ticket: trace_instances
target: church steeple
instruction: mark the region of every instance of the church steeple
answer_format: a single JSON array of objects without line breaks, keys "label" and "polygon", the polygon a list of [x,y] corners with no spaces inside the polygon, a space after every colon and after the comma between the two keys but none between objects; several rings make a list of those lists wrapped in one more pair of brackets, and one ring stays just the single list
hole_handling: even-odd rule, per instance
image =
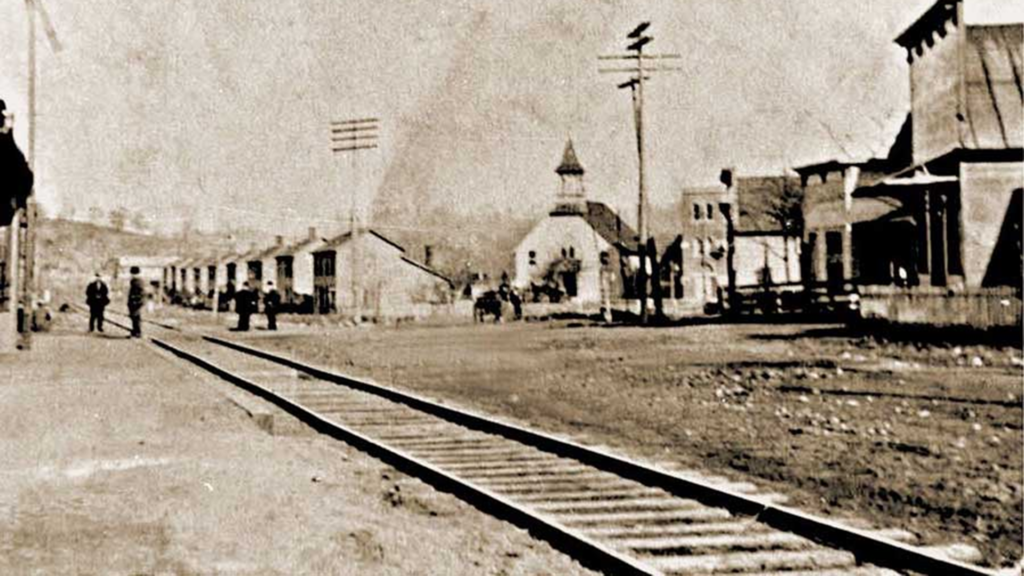
[{"label": "church steeple", "polygon": [[561,182],[560,188],[552,215],[573,214],[586,214],[586,198],[583,183],[584,170],[576,155],[571,138],[567,140],[560,165],[554,171],[559,175]]}]

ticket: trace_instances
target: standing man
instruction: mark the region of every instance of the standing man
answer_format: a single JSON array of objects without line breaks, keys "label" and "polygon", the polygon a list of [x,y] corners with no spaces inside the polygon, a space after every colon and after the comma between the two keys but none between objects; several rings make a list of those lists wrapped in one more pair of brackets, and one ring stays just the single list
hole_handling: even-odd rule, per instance
[{"label": "standing man", "polygon": [[267,281],[267,291],[264,296],[264,309],[267,319],[267,329],[273,331],[277,331],[276,316],[280,308],[281,298],[272,281]]},{"label": "standing man", "polygon": [[107,285],[103,282],[99,273],[96,273],[95,280],[88,285],[86,291],[86,302],[90,312],[89,328],[89,332],[96,330],[103,332],[104,313],[105,307],[110,303]]},{"label": "standing man", "polygon": [[249,331],[250,317],[253,311],[253,293],[248,282],[244,282],[242,287],[236,294],[236,311],[239,317],[236,331]]},{"label": "standing man", "polygon": [[131,337],[136,338],[141,338],[142,334],[141,327],[141,314],[145,299],[145,289],[143,281],[139,275],[141,270],[136,266],[130,267],[131,278],[129,288],[127,305],[132,325]]}]

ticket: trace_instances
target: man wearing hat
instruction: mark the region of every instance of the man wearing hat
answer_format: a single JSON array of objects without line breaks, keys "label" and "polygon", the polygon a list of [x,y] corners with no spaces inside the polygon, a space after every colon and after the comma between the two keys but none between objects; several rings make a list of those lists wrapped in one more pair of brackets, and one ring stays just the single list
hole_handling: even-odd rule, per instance
[{"label": "man wearing hat", "polygon": [[86,302],[90,312],[89,329],[90,333],[96,330],[103,332],[104,313],[105,307],[110,303],[107,285],[103,281],[100,274],[96,273],[94,281],[87,286],[86,293]]},{"label": "man wearing hat", "polygon": [[267,289],[264,298],[264,309],[267,319],[267,329],[271,331],[277,331],[276,316],[279,310],[281,303],[280,293],[276,290],[272,281],[267,281]]},{"label": "man wearing hat", "polygon": [[130,269],[131,277],[129,288],[127,305],[132,324],[131,336],[134,338],[141,338],[142,334],[141,327],[141,311],[143,307],[145,298],[145,288],[142,280],[140,276],[140,268],[133,265]]}]

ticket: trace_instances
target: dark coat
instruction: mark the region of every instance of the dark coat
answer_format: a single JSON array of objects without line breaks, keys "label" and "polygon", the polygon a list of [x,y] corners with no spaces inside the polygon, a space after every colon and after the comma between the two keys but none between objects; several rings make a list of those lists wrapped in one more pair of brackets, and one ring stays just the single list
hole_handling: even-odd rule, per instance
[{"label": "dark coat", "polygon": [[134,313],[140,311],[144,305],[145,293],[145,287],[142,279],[138,277],[133,277],[130,282],[128,296],[128,306],[129,312]]},{"label": "dark coat", "polygon": [[100,280],[95,280],[89,284],[86,290],[86,303],[91,308],[102,308],[108,305],[110,301],[109,299],[108,288],[105,283]]},{"label": "dark coat", "polygon": [[236,313],[250,315],[256,311],[258,303],[257,299],[258,297],[256,291],[250,288],[249,289],[243,288],[237,292],[235,296],[236,302]]},{"label": "dark coat", "polygon": [[279,293],[276,289],[271,289],[264,295],[264,308],[266,313],[277,313],[280,308],[281,301],[281,297]]},{"label": "dark coat", "polygon": [[31,194],[34,178],[23,154],[13,140],[13,130],[5,134],[0,133],[0,180],[3,184],[0,188],[0,226],[5,226],[11,223],[15,211],[26,206],[27,197]]}]

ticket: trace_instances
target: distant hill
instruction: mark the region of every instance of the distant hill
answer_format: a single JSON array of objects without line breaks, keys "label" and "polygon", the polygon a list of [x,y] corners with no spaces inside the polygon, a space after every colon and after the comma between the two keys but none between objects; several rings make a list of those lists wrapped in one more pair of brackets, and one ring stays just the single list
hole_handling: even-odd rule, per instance
[{"label": "distant hill", "polygon": [[[181,238],[141,234],[85,222],[48,218],[40,220],[37,230],[37,248],[36,252],[38,281],[37,286],[40,293],[48,289],[57,302],[68,300],[81,301],[80,293],[85,285],[97,271],[103,270],[108,274],[107,264],[114,258],[122,256],[172,256],[181,254],[187,246]],[[197,245],[203,240],[195,236],[190,243]]]}]

